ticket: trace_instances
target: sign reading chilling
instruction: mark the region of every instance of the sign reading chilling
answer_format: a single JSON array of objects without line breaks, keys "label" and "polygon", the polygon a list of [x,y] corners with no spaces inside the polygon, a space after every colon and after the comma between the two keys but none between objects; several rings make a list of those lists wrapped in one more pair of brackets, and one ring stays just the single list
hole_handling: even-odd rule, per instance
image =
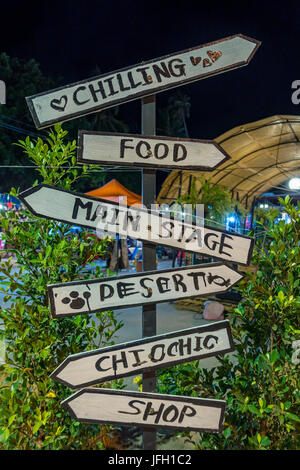
[{"label": "sign reading chilling", "polygon": [[98,230],[108,233],[112,233],[157,244],[164,245],[186,251],[194,252],[232,262],[248,265],[252,254],[254,239],[249,237],[205,226],[196,225],[171,218],[149,210],[124,206],[105,200],[63,190],[44,184],[29,189],[21,193],[19,197],[34,215]]},{"label": "sign reading chilling", "polygon": [[37,128],[47,127],[55,123],[65,121],[156,93],[205,78],[210,76],[238,68],[247,65],[255,53],[261,42],[239,34],[230,37],[152,60],[136,65],[98,76],[26,98],[32,117]]},{"label": "sign reading chilling", "polygon": [[205,358],[234,351],[234,346],[231,334],[229,321],[225,320],[208,325],[200,326],[142,339],[69,356],[60,365],[51,375],[52,379],[73,389],[87,386],[148,371]]}]

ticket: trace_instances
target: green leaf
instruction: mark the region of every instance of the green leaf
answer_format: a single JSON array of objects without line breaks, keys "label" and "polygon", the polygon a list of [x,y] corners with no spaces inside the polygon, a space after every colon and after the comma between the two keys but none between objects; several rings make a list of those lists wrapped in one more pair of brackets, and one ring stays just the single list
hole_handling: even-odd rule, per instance
[{"label": "green leaf", "polygon": [[286,412],[285,415],[288,418],[294,421],[299,422],[300,422],[300,418],[296,415],[295,414],[290,412]]},{"label": "green leaf", "polygon": [[251,413],[255,414],[260,416],[261,414],[260,412],[254,405],[250,404],[249,406],[248,404],[248,408]]}]

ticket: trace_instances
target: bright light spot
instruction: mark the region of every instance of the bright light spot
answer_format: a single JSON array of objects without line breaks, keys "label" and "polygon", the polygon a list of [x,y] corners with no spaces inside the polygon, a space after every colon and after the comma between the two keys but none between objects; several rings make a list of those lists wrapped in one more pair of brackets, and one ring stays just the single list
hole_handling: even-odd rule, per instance
[{"label": "bright light spot", "polygon": [[1,203],[0,206],[0,210],[3,209],[3,205]]},{"label": "bright light spot", "polygon": [[235,217],[234,216],[230,216],[228,219],[228,221],[232,223],[235,222]]},{"label": "bright light spot", "polygon": [[264,204],[260,204],[259,207],[259,208],[263,208],[264,206]]},{"label": "bright light spot", "polygon": [[264,208],[268,208],[270,206],[268,204],[264,204]]},{"label": "bright light spot", "polygon": [[292,178],[289,182],[289,188],[293,190],[299,190],[300,188],[300,178],[296,177],[294,178]]}]

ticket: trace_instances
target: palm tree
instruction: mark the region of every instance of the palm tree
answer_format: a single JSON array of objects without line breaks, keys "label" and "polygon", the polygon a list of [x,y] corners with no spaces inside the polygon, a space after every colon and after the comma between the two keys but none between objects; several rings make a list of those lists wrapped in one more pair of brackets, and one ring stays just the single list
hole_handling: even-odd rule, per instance
[{"label": "palm tree", "polygon": [[187,120],[190,116],[190,111],[191,105],[189,96],[182,93],[182,92],[178,92],[171,96],[168,101],[168,105],[160,110],[159,109],[158,126],[158,133],[162,135],[181,137],[189,137],[187,126]]},{"label": "palm tree", "polygon": [[190,116],[190,112],[191,106],[190,97],[180,91],[178,91],[174,96],[170,97],[169,102],[170,110],[173,110],[178,121],[181,121],[183,128],[184,132],[184,136],[188,138],[189,136],[187,125],[187,120]]}]

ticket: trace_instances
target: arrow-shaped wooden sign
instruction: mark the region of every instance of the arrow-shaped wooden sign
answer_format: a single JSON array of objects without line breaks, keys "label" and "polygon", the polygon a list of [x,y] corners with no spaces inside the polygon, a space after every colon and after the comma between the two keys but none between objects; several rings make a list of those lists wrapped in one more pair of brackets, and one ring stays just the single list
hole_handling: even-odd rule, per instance
[{"label": "arrow-shaped wooden sign", "polygon": [[135,65],[102,75],[97,76],[43,93],[28,97],[26,99],[34,121],[37,128],[47,127],[57,122],[61,122],[75,118],[156,93],[244,66],[248,64],[259,47],[260,41],[238,34],[220,40]]},{"label": "arrow-shaped wooden sign", "polygon": [[176,364],[188,362],[234,351],[234,346],[231,334],[229,321],[223,321],[147,338],[69,356],[51,375],[52,379],[73,389],[84,387],[115,379],[172,366]]},{"label": "arrow-shaped wooden sign", "polygon": [[95,198],[45,185],[38,185],[21,193],[19,197],[32,213],[38,216],[85,227],[108,233],[118,234],[125,237],[146,241],[160,245],[164,245],[185,251],[194,252],[232,262],[247,265],[250,261],[254,243],[254,239],[246,236],[209,227],[188,223],[162,215],[157,212],[139,208],[124,206],[103,199]]},{"label": "arrow-shaped wooden sign", "polygon": [[224,292],[230,289],[244,277],[241,273],[221,263],[214,263],[186,267],[154,271],[81,281],[67,282],[48,286],[51,313],[54,318],[103,311],[111,309],[117,309],[153,303],[167,302],[167,301]]},{"label": "arrow-shaped wooden sign", "polygon": [[215,142],[211,140],[205,140],[187,139],[171,137],[159,137],[128,134],[109,133],[90,131],[85,131],[79,130],[77,162],[88,164],[92,163],[106,165],[130,166],[150,168],[167,168],[176,169],[213,170],[231,157]]},{"label": "arrow-shaped wooden sign", "polygon": [[193,430],[204,432],[222,432],[226,402],[222,400],[205,399],[180,396],[137,392],[99,388],[87,388],[75,393],[62,402],[62,406],[68,410],[73,418],[80,422],[91,423],[103,423],[117,425],[141,426],[147,428],[151,427]]}]

